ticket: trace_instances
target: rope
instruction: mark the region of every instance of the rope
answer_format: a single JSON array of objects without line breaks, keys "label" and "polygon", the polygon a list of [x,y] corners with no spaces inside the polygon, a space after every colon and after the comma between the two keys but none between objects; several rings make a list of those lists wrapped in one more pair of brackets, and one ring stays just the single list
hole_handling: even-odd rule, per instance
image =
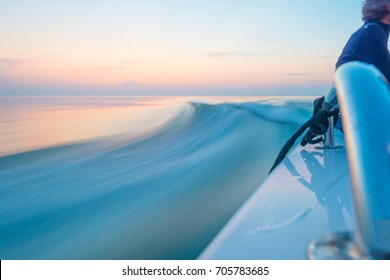
[{"label": "rope", "polygon": [[328,118],[334,115],[337,119],[338,113],[338,109],[329,110],[323,109],[324,96],[320,98],[315,100],[314,103],[313,116],[298,129],[290,138],[285,144],[279,153],[272,167],[269,172],[270,174],[276,166],[285,158],[287,154],[294,145],[296,141],[306,129],[310,128],[302,140],[300,144],[304,146],[309,143],[310,144],[314,144],[318,143],[322,141],[322,135],[325,134],[328,128],[329,124]]}]

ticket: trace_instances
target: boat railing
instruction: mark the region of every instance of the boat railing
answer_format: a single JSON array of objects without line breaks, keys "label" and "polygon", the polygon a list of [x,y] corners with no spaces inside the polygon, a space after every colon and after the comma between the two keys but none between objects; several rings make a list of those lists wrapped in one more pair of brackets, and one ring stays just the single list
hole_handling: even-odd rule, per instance
[{"label": "boat railing", "polygon": [[390,96],[389,85],[385,78],[373,65],[357,62],[350,62],[339,67],[335,74],[335,82],[337,93],[337,97],[340,108],[345,138],[355,206],[356,229],[353,235],[353,240],[362,258],[386,259],[390,258]]},{"label": "boat railing", "polygon": [[[335,143],[334,130],[334,117],[333,115],[328,118],[329,126],[327,130],[326,134],[323,135],[323,140],[324,144],[322,148],[325,149],[338,149],[342,147],[340,146]],[[332,87],[330,91],[325,97],[324,103],[323,106],[325,110],[330,111],[334,111],[339,109],[339,105],[337,100],[337,96],[335,87]]]}]

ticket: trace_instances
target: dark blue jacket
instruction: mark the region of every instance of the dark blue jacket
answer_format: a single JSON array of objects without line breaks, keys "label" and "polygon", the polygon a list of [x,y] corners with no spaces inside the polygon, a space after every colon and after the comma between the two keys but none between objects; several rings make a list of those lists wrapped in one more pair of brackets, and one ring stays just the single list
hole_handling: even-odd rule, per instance
[{"label": "dark blue jacket", "polygon": [[369,20],[364,23],[365,24],[354,33],[353,33],[343,50],[336,64],[336,69],[343,64],[352,61],[358,61],[368,63],[374,65],[382,72],[390,83],[390,56],[387,44],[389,36],[390,26],[379,21],[373,20]]}]

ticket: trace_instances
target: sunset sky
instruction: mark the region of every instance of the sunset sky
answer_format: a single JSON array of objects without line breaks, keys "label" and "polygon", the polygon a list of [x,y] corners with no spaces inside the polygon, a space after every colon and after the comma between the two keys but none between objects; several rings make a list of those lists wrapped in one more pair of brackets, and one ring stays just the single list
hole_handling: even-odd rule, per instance
[{"label": "sunset sky", "polygon": [[154,0],[0,0],[0,95],[232,95],[322,95],[331,84],[336,60],[348,38],[361,24],[361,0]]}]

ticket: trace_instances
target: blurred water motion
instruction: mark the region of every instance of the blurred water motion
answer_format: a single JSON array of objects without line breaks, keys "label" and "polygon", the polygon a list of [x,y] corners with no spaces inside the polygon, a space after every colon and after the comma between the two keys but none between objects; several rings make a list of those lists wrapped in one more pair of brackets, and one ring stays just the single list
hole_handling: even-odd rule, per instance
[{"label": "blurred water motion", "polygon": [[172,117],[176,112],[178,105],[166,98],[150,98],[145,97],[139,98],[113,97],[0,97],[0,155],[8,154],[42,148],[115,134],[134,134],[144,131],[160,124]]},{"label": "blurred water motion", "polygon": [[274,100],[264,99],[257,102],[242,98],[207,98],[202,100],[191,98],[136,97],[94,98],[67,97],[37,98],[2,98],[0,115],[1,143],[0,172],[0,259],[194,259],[199,254],[242,203],[264,179],[277,153],[284,142],[310,114],[310,102],[306,100]]}]

